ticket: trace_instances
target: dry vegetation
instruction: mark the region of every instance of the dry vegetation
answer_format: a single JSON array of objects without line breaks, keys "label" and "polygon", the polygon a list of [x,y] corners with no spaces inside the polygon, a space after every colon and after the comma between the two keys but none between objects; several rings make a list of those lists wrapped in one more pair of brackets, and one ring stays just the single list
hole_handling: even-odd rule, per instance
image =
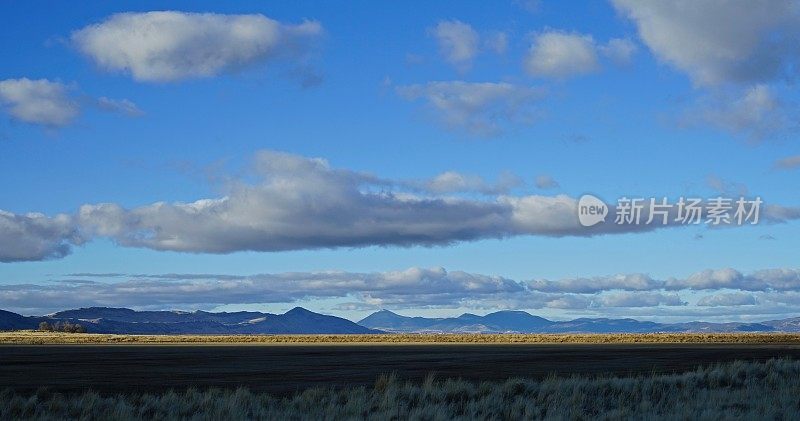
[{"label": "dry vegetation", "polygon": [[685,344],[698,343],[773,344],[800,344],[800,334],[792,333],[711,333],[707,334],[661,333],[633,334],[385,334],[363,335],[352,334],[332,335],[128,335],[71,333],[26,331],[0,332],[0,344],[138,344],[338,344],[425,344],[429,343],[454,344],[525,344],[540,343],[544,344],[581,343],[592,344],[617,343],[621,344],[642,343],[662,344],[677,343]]},{"label": "dry vegetation", "polygon": [[313,419],[598,419],[797,419],[800,408],[800,362],[785,360],[771,360],[764,363],[736,362],[704,368],[681,374],[628,377],[552,377],[542,380],[510,379],[506,381],[474,383],[453,379],[438,380],[432,377],[420,384],[403,382],[392,376],[382,376],[369,388],[362,387],[339,390],[315,388],[284,398],[250,392],[246,389],[201,391],[196,389],[158,394],[138,394],[103,395],[94,392],[66,395],[44,391],[22,394],[7,390],[0,393],[0,419]]}]

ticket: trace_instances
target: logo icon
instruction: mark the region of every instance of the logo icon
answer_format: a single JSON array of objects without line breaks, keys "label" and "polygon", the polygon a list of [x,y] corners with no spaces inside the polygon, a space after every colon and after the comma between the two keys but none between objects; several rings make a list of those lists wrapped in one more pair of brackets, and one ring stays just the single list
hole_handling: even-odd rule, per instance
[{"label": "logo icon", "polygon": [[578,202],[578,218],[581,225],[585,227],[593,226],[601,222],[604,222],[609,210],[607,205],[600,199],[592,195],[587,194],[582,196],[581,196]]}]

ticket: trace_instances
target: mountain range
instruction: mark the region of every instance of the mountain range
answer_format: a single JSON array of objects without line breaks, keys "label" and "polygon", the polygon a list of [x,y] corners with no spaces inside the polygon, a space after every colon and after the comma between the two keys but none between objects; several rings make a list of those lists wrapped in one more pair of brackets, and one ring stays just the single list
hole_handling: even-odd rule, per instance
[{"label": "mountain range", "polygon": [[660,323],[633,319],[581,318],[568,321],[553,321],[521,311],[499,311],[482,316],[468,313],[457,317],[433,318],[403,316],[387,310],[377,311],[356,323],[343,318],[321,314],[297,307],[283,314],[276,314],[248,311],[233,312],[179,311],[137,311],[125,308],[92,307],[62,311],[43,316],[24,316],[16,313],[0,310],[0,330],[13,330],[36,329],[41,322],[81,324],[89,333],[144,334],[357,334],[400,333],[618,333],[693,332],[800,332],[800,317],[752,323],[735,322],[715,323],[698,321],[683,323]]},{"label": "mountain range", "polygon": [[404,333],[642,333],[667,332],[800,332],[800,318],[776,320],[754,323],[731,322],[727,323],[694,322],[682,323],[661,323],[631,319],[581,318],[568,321],[553,321],[521,311],[499,311],[482,316],[466,313],[458,317],[442,318],[409,317],[399,315],[387,310],[381,310],[357,322],[360,325],[385,332]]},{"label": "mountain range", "polygon": [[92,307],[58,312],[45,316],[24,316],[14,313],[0,310],[0,330],[13,330],[36,329],[41,322],[55,323],[66,322],[83,325],[91,333],[140,334],[368,334],[382,332],[361,326],[344,318],[319,314],[297,307],[283,314],[276,314],[256,312],[224,312],[216,313],[201,311],[188,312],[184,311],[136,311],[125,308]]}]

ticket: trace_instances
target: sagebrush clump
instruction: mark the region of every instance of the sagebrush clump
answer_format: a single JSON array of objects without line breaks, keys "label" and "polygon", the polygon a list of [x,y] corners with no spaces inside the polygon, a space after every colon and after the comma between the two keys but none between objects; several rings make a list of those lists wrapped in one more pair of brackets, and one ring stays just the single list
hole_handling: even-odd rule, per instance
[{"label": "sagebrush clump", "polygon": [[800,361],[771,360],[763,363],[741,361],[701,368],[682,374],[638,376],[551,377],[543,380],[512,379],[502,382],[474,383],[457,379],[437,379],[431,376],[422,383],[405,382],[391,375],[380,377],[372,388],[359,387],[338,390],[315,388],[284,398],[239,389],[229,390],[212,389],[203,391],[195,389],[154,394],[139,393],[108,395],[92,391],[74,395],[66,395],[42,390],[28,394],[6,390],[0,393],[0,419],[219,419],[234,420],[257,419],[305,420],[344,419],[406,419],[429,420],[454,419],[714,419],[800,419]]}]

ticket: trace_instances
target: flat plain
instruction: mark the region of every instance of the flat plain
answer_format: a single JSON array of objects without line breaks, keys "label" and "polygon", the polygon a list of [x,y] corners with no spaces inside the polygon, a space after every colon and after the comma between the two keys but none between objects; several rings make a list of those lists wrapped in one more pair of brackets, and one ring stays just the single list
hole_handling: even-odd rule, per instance
[{"label": "flat plain", "polygon": [[800,359],[800,335],[400,335],[278,336],[226,337],[199,336],[183,337],[152,336],[39,334],[30,332],[0,334],[0,389],[31,390],[43,387],[58,391],[75,392],[91,389],[103,393],[154,392],[195,387],[202,389],[213,387],[228,389],[244,387],[254,391],[285,395],[313,387],[339,387],[370,386],[383,374],[393,374],[402,380],[421,381],[432,373],[438,378],[458,378],[470,381],[501,381],[511,378],[541,379],[553,376],[629,375],[684,372],[703,365],[736,361],[764,361],[774,358]]}]

